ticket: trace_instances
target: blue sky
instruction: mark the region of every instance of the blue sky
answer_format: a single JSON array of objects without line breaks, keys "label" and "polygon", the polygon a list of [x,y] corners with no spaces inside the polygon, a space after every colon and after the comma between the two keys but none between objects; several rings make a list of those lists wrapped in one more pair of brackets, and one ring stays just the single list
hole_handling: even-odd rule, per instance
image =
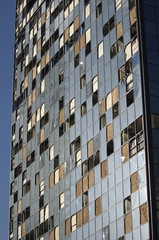
[{"label": "blue sky", "polygon": [[8,212],[9,204],[9,183],[10,161],[10,144],[11,122],[11,112],[12,90],[13,68],[13,59],[14,37],[14,26],[15,10],[15,6],[16,0],[6,0],[1,2],[0,27],[0,214],[0,239],[4,240],[8,240],[8,221],[9,210]]}]

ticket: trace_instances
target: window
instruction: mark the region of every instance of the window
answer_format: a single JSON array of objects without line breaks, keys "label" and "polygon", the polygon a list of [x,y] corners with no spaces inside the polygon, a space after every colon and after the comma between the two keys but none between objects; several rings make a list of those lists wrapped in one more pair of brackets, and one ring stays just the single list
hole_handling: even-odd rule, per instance
[{"label": "window", "polygon": [[75,98],[73,98],[70,102],[70,115],[75,112]]},{"label": "window", "polygon": [[110,55],[112,59],[116,54],[117,52],[117,46],[115,42],[111,47],[110,50]]},{"label": "window", "polygon": [[124,201],[124,214],[126,214],[130,212],[131,210],[131,196],[127,197]]},{"label": "window", "polygon": [[100,118],[100,130],[106,126],[106,117],[104,113]]},{"label": "window", "polygon": [[81,162],[81,150],[80,150],[76,152],[76,158],[75,156],[76,160],[76,166],[82,165],[81,164],[82,160]]},{"label": "window", "polygon": [[33,151],[27,158],[27,165],[26,163],[27,167],[35,161],[35,151]]},{"label": "window", "polygon": [[86,102],[84,102],[81,106],[81,116],[85,115],[87,111],[86,104]]},{"label": "window", "polygon": [[22,184],[24,185],[26,182],[27,178],[27,174],[26,169],[22,174]]},{"label": "window", "polygon": [[40,176],[39,171],[37,174],[36,172],[35,179],[35,185],[38,185],[40,180]]},{"label": "window", "polygon": [[16,122],[20,117],[20,109],[19,107],[16,111]]},{"label": "window", "polygon": [[79,53],[78,55],[76,55],[75,59],[74,57],[74,61],[75,69],[79,64]]},{"label": "window", "polygon": [[49,156],[50,160],[53,160],[54,158],[54,146],[53,144],[50,148],[49,152]]},{"label": "window", "polygon": [[49,144],[48,139],[48,138],[40,144],[40,155],[45,151],[47,150]]},{"label": "window", "polygon": [[98,18],[102,12],[102,3],[100,3],[96,8],[96,17]]},{"label": "window", "polygon": [[64,106],[64,97],[61,97],[59,100],[59,110],[61,110]]},{"label": "window", "polygon": [[114,145],[113,140],[112,140],[108,142],[107,145],[107,154],[108,156],[112,154],[114,151]]},{"label": "window", "polygon": [[90,2],[87,6],[86,4],[85,11],[85,19],[88,18],[89,14],[90,16]]},{"label": "window", "polygon": [[86,84],[86,75],[84,74],[80,79],[80,88],[82,89]]},{"label": "window", "polygon": [[60,198],[59,205],[60,209],[64,208],[64,199],[65,201],[64,197],[64,193],[62,193],[61,195],[60,193]]},{"label": "window", "polygon": [[19,129],[19,140],[23,138],[23,127],[22,125]]},{"label": "window", "polygon": [[60,240],[59,231],[59,226],[55,227],[55,240]]},{"label": "window", "polygon": [[121,0],[115,0],[115,10],[118,11],[121,7]]},{"label": "window", "polygon": [[25,183],[22,187],[22,196],[23,196],[30,191],[30,179],[29,181]]},{"label": "window", "polygon": [[86,44],[90,42],[91,38],[91,35],[90,28],[86,31],[85,35],[86,39]]},{"label": "window", "polygon": [[103,57],[103,40],[98,46],[98,57],[99,59],[102,55]]},{"label": "window", "polygon": [[40,196],[43,196],[44,194],[44,180],[40,182],[39,191]]},{"label": "window", "polygon": [[98,197],[95,201],[95,215],[97,216],[101,214],[102,210],[101,203],[101,199],[99,198]]},{"label": "window", "polygon": [[72,232],[76,230],[76,215],[73,215],[71,218],[71,230]]},{"label": "window", "polygon": [[64,71],[62,71],[59,75],[59,84],[61,84],[64,80]]},{"label": "window", "polygon": [[40,84],[40,93],[43,93],[45,90],[45,79],[43,79]]},{"label": "window", "polygon": [[82,207],[84,207],[88,205],[88,192],[87,190],[84,194],[83,192],[82,199]]}]

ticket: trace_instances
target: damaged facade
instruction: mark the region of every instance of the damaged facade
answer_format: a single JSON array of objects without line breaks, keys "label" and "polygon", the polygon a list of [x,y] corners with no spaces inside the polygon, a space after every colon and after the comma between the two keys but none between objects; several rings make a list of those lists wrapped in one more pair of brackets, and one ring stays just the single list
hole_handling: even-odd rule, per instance
[{"label": "damaged facade", "polygon": [[158,149],[159,111],[157,100],[159,93],[158,77],[159,73],[158,62],[158,37],[159,31],[157,27],[159,8],[159,4],[154,0],[96,0],[17,0],[16,9],[15,38],[15,57],[13,87],[11,169],[10,180],[10,217],[9,240],[85,240],[106,239],[115,240],[138,240],[159,239],[158,231],[159,207]]}]

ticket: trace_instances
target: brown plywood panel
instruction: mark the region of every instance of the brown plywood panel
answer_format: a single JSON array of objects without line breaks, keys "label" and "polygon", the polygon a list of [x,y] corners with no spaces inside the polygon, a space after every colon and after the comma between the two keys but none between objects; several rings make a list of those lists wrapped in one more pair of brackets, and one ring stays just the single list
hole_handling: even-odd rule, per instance
[{"label": "brown plywood panel", "polygon": [[40,51],[41,49],[41,37],[38,41],[37,47],[37,51]]},{"label": "brown plywood panel", "polygon": [[69,29],[68,27],[65,31],[64,35],[65,37],[64,36],[65,43],[68,41],[69,37]]},{"label": "brown plywood panel", "polygon": [[91,139],[87,144],[87,157],[89,157],[93,155],[94,151],[94,146],[93,139]]},{"label": "brown plywood panel", "polygon": [[28,97],[28,108],[31,106],[32,102],[32,95],[31,93]]},{"label": "brown plywood panel", "polygon": [[46,12],[44,12],[41,17],[41,21],[42,25],[45,23],[46,17]]},{"label": "brown plywood panel", "polygon": [[74,21],[74,31],[76,31],[79,27],[79,16],[77,16]]},{"label": "brown plywood panel", "polygon": [[79,181],[76,185],[76,197],[80,196],[82,193],[82,181]]},{"label": "brown plywood panel", "polygon": [[44,142],[45,138],[45,133],[43,128],[40,132],[40,143]]},{"label": "brown plywood panel", "polygon": [[83,34],[80,39],[80,50],[82,50],[85,46],[85,34]]},{"label": "brown plywood panel", "polygon": [[54,240],[54,231],[51,231],[49,235],[49,240]]},{"label": "brown plywood panel", "polygon": [[137,20],[136,11],[136,7],[133,7],[135,8],[131,9],[130,14],[130,22],[132,26]]},{"label": "brown plywood panel", "polygon": [[86,192],[88,189],[88,176],[87,175],[83,177],[82,182],[83,188],[83,192]]},{"label": "brown plywood panel", "polygon": [[116,104],[119,100],[119,98],[118,87],[114,88],[116,89],[113,89],[112,93],[112,97],[113,105]]},{"label": "brown plywood panel", "polygon": [[36,114],[35,112],[32,116],[32,120],[31,118],[32,123],[32,127],[35,126],[36,122]]},{"label": "brown plywood panel", "polygon": [[107,140],[108,142],[113,139],[113,127],[112,123],[108,125],[107,128]]},{"label": "brown plywood panel", "polygon": [[19,200],[18,203],[18,214],[22,212],[22,200]]},{"label": "brown plywood panel", "polygon": [[65,164],[63,163],[60,167],[60,180],[62,180],[64,178],[65,174]]},{"label": "brown plywood panel", "polygon": [[59,113],[59,125],[61,125],[64,121],[64,107]]},{"label": "brown plywood panel", "polygon": [[27,156],[27,146],[24,146],[23,149],[22,154],[23,160],[25,160]]},{"label": "brown plywood panel", "polygon": [[25,90],[28,86],[28,75],[27,75],[24,80],[24,88]]},{"label": "brown plywood panel", "polygon": [[70,235],[70,229],[71,231],[70,226],[70,218],[66,220],[65,223],[65,233],[66,235]]},{"label": "brown plywood panel", "polygon": [[76,56],[79,52],[79,40],[75,43],[74,48],[74,53]]},{"label": "brown plywood panel", "polygon": [[91,170],[88,177],[89,177],[89,188],[91,188],[94,184],[94,170]]},{"label": "brown plywood panel", "polygon": [[77,214],[77,228],[81,227],[82,225],[82,210],[80,210]]},{"label": "brown plywood panel", "polygon": [[23,238],[26,234],[26,223],[24,223],[26,222],[22,223],[22,236]]},{"label": "brown plywood panel", "polygon": [[33,67],[32,72],[32,74],[33,80],[36,76],[36,67],[37,66]]},{"label": "brown plywood panel", "polygon": [[122,156],[126,157],[125,158],[124,162],[125,160],[126,162],[129,158],[129,147],[128,143],[126,144],[122,147]]},{"label": "brown plywood panel", "polygon": [[102,211],[101,206],[101,199],[99,198],[95,200],[95,214],[96,216],[100,215]]},{"label": "brown plywood panel", "polygon": [[50,175],[49,180],[49,186],[50,188],[54,187],[54,173],[53,171]]},{"label": "brown plywood panel", "polygon": [[146,224],[144,223],[148,222],[148,207],[146,202],[145,204],[141,205],[140,208],[140,220],[141,224]]},{"label": "brown plywood panel", "polygon": [[128,233],[132,231],[132,218],[131,213],[130,213],[126,215],[124,220],[125,226],[125,233]]},{"label": "brown plywood panel", "polygon": [[132,193],[136,191],[136,189],[137,191],[139,186],[138,181],[138,172],[135,172],[135,173],[131,175],[131,191]]},{"label": "brown plywood panel", "polygon": [[88,222],[89,218],[89,211],[88,206],[84,208],[83,209],[83,224],[86,224]]},{"label": "brown plywood panel", "polygon": [[116,28],[117,34],[117,39],[119,39],[123,34],[123,29],[122,22],[121,22],[119,24],[118,23]]},{"label": "brown plywood panel", "polygon": [[101,177],[103,178],[107,176],[108,172],[108,164],[106,160],[102,162],[101,165]]}]

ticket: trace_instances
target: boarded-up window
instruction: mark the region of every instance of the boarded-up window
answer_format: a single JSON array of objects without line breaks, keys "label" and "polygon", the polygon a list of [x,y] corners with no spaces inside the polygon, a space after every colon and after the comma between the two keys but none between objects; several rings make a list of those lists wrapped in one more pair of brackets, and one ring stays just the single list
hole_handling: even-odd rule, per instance
[{"label": "boarded-up window", "polygon": [[24,88],[25,90],[28,86],[28,76],[26,76],[24,82]]},{"label": "boarded-up window", "polygon": [[101,103],[100,101],[100,115],[103,115],[105,113],[106,109],[105,106],[106,108],[105,103],[105,99],[102,99]]},{"label": "boarded-up window", "polygon": [[86,192],[88,189],[88,176],[87,175],[83,177],[82,182],[83,188],[83,192]]},{"label": "boarded-up window", "polygon": [[80,50],[82,50],[85,46],[85,34],[83,34],[80,39]]},{"label": "boarded-up window", "polygon": [[89,211],[88,206],[84,208],[83,209],[83,224],[86,224],[88,222],[89,218]]},{"label": "boarded-up window", "polygon": [[27,146],[24,146],[23,149],[23,153],[22,154],[23,160],[26,159],[27,155]]},{"label": "boarded-up window", "polygon": [[32,95],[31,93],[28,97],[28,108],[31,106],[32,102]]},{"label": "boarded-up window", "polygon": [[64,108],[60,111],[59,116],[59,120],[60,126],[64,121]]},{"label": "boarded-up window", "polygon": [[45,23],[46,16],[46,12],[45,11],[42,15],[41,19],[42,25]]},{"label": "boarded-up window", "polygon": [[122,23],[121,21],[118,25],[117,23],[116,31],[117,29],[117,39],[119,39],[123,34],[123,30]]},{"label": "boarded-up window", "polygon": [[108,172],[108,165],[106,160],[102,162],[101,165],[101,177],[103,178],[107,176]]},{"label": "boarded-up window", "polygon": [[65,233],[66,235],[70,235],[70,219],[67,219],[65,222]]},{"label": "boarded-up window", "polygon": [[76,197],[80,196],[82,193],[82,181],[79,181],[76,185]]},{"label": "boarded-up window", "polygon": [[136,191],[137,189],[138,191],[138,186],[139,188],[138,183],[138,172],[135,172],[135,173],[131,175],[131,191],[132,193]]},{"label": "boarded-up window", "polygon": [[74,52],[76,56],[79,52],[79,41],[77,41],[74,46]]},{"label": "boarded-up window", "polygon": [[136,7],[134,7],[130,12],[130,22],[132,26],[137,20],[136,11]]},{"label": "boarded-up window", "polygon": [[44,55],[41,59],[41,68],[42,70],[45,66],[45,57]]},{"label": "boarded-up window", "polygon": [[146,202],[145,204],[141,205],[140,208],[140,220],[141,224],[145,224],[148,220],[148,207]]},{"label": "boarded-up window", "polygon": [[32,121],[32,127],[35,126],[36,122],[36,114],[35,112],[32,116],[31,123]]},{"label": "boarded-up window", "polygon": [[19,200],[18,203],[18,213],[21,213],[22,211],[22,200]]},{"label": "boarded-up window", "polygon": [[77,228],[81,227],[82,225],[82,210],[80,210],[77,214]]},{"label": "boarded-up window", "polygon": [[65,42],[67,42],[69,38],[69,29],[68,27],[65,31]]},{"label": "boarded-up window", "polygon": [[107,140],[108,142],[113,139],[113,127],[112,123],[108,125],[106,130],[107,132]]},{"label": "boarded-up window", "polygon": [[74,31],[76,31],[79,27],[79,16],[77,16],[74,21]]},{"label": "boarded-up window", "polygon": [[25,221],[22,225],[22,236],[23,238],[26,234],[26,225]]},{"label": "boarded-up window", "polygon": [[101,199],[99,198],[98,197],[95,201],[95,214],[96,216],[100,215],[102,211],[101,206]]},{"label": "boarded-up window", "polygon": [[46,64],[48,64],[50,60],[50,51],[47,51],[46,56]]},{"label": "boarded-up window", "polygon": [[88,178],[89,176],[89,188],[91,188],[94,184],[94,170],[93,170],[91,171],[90,172]]},{"label": "boarded-up window", "polygon": [[119,98],[118,87],[114,88],[116,89],[113,89],[112,95],[113,105],[117,103],[119,100]]},{"label": "boarded-up window", "polygon": [[45,135],[44,130],[43,128],[40,132],[40,143],[42,143],[45,139]]},{"label": "boarded-up window", "polygon": [[91,139],[87,144],[87,157],[88,157],[92,156],[94,152],[94,148],[93,139]]},{"label": "boarded-up window", "polygon": [[132,217],[131,213],[130,213],[126,215],[124,220],[125,228],[125,233],[128,233],[132,231]]},{"label": "boarded-up window", "polygon": [[65,164],[63,163],[60,167],[60,179],[61,181],[64,177],[65,173]]},{"label": "boarded-up window", "polygon": [[41,49],[41,39],[39,39],[38,42],[37,47],[37,51],[40,51]]},{"label": "boarded-up window", "polygon": [[54,240],[54,231],[51,231],[49,235],[49,240]]},{"label": "boarded-up window", "polygon": [[123,162],[128,160],[129,158],[129,148],[128,144],[125,144],[122,148],[122,155],[123,159],[122,160]]},{"label": "boarded-up window", "polygon": [[50,188],[54,187],[54,173],[53,171],[50,175],[49,180],[49,184]]}]

